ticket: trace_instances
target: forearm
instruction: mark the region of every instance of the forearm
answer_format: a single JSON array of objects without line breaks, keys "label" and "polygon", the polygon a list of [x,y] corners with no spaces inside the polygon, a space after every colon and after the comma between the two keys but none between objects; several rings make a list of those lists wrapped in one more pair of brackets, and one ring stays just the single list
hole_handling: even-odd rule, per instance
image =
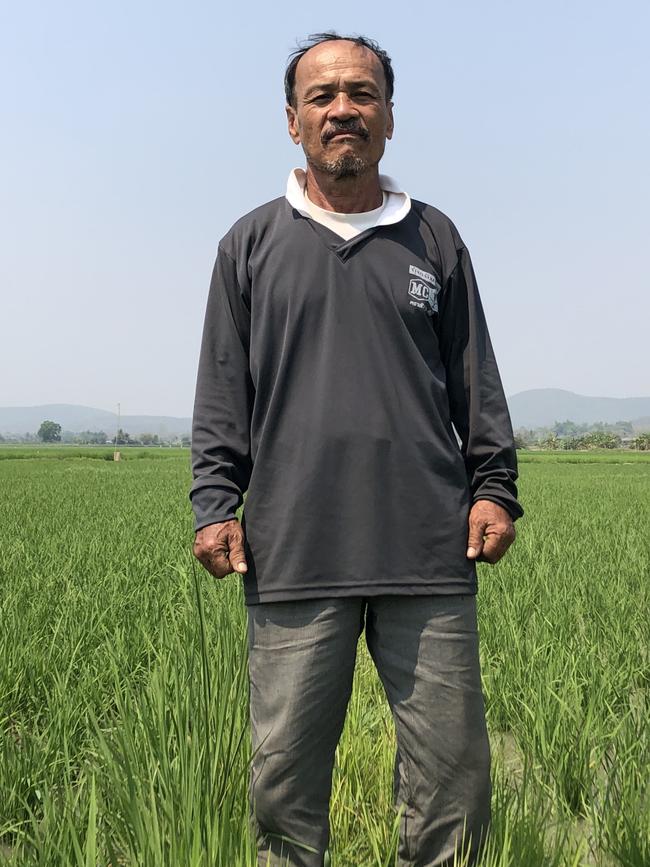
[{"label": "forearm", "polygon": [[524,512],[517,500],[517,459],[509,413],[468,253],[464,248],[459,253],[458,265],[449,280],[441,310],[441,343],[445,365],[451,419],[460,437],[472,501],[489,500],[505,508],[514,520]]},{"label": "forearm", "polygon": [[249,368],[246,308],[242,303],[232,261],[220,251],[214,271],[205,319],[197,379],[192,432],[192,468],[194,480],[190,493],[195,516],[195,529],[211,524],[233,519],[247,489],[252,469],[250,442],[250,424],[254,394]]}]

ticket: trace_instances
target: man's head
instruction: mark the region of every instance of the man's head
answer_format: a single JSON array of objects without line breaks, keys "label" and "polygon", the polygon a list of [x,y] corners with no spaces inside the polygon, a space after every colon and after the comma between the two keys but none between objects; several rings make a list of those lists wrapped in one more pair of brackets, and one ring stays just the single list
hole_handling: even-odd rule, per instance
[{"label": "man's head", "polygon": [[377,166],[383,154],[386,140],[393,136],[392,100],[394,78],[390,58],[375,42],[364,37],[342,37],[333,32],[314,35],[291,56],[285,75],[286,109],[290,136],[295,143],[302,145],[308,163],[312,168],[339,178],[358,176]]}]

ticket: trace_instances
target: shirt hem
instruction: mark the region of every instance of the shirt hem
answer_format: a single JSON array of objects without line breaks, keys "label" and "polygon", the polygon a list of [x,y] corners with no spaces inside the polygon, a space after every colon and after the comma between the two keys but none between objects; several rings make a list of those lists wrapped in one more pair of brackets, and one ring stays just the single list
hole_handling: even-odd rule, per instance
[{"label": "shirt hem", "polygon": [[476,595],[478,591],[478,582],[461,580],[415,584],[376,583],[368,584],[358,584],[351,586],[339,586],[335,585],[311,587],[274,589],[255,591],[246,588],[245,579],[244,580],[245,605],[252,605],[272,602],[293,601],[322,598],[361,597],[371,597],[383,595],[401,595],[408,596],[431,595]]}]

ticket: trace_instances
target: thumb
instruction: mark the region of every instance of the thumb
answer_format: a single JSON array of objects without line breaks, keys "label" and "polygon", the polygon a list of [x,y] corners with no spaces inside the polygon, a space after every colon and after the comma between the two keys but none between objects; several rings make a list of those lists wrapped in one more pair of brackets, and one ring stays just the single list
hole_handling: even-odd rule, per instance
[{"label": "thumb", "polygon": [[478,524],[471,523],[470,526],[468,538],[468,546],[466,555],[468,559],[477,559],[482,553],[484,541],[483,538],[485,526],[482,523]]},{"label": "thumb", "polygon": [[234,571],[241,573],[245,573],[247,570],[247,566],[243,544],[238,541],[233,543],[229,550],[229,561]]}]

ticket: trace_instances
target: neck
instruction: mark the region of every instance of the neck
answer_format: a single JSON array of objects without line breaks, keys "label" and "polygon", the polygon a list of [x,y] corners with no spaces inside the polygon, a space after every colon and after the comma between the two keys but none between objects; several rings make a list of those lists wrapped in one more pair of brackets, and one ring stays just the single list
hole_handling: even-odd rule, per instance
[{"label": "neck", "polygon": [[374,166],[362,175],[341,178],[337,178],[308,164],[306,171],[306,190],[308,198],[312,203],[325,210],[342,213],[361,213],[373,210],[381,206],[383,199],[383,195],[379,182],[378,166]]}]

